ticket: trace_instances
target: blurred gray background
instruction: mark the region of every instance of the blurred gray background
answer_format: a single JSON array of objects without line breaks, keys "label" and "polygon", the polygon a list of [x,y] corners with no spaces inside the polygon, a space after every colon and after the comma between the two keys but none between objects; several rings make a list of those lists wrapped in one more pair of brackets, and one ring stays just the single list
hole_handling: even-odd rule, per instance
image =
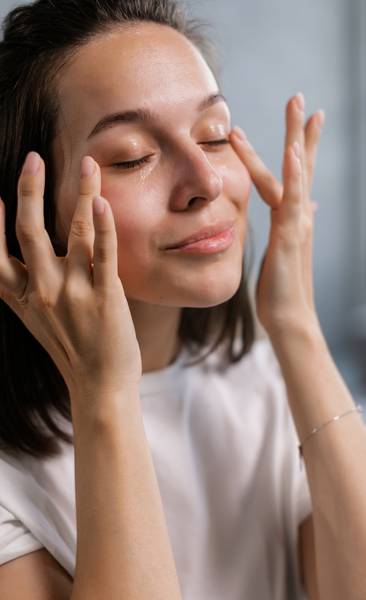
[{"label": "blurred gray background", "polygon": [[[322,108],[326,111],[326,121],[319,150],[318,163],[312,198],[320,204],[316,219],[314,251],[314,269],[316,304],[321,324],[332,353],[356,400],[362,401],[366,396],[363,367],[366,362],[366,84],[366,3],[362,0],[241,0],[197,0],[190,3],[192,13],[215,25],[222,51],[223,87],[232,112],[233,121],[243,128],[249,140],[276,177],[281,178],[284,132],[284,111],[287,100],[300,90],[305,94],[307,114]],[[254,275],[266,246],[269,228],[269,211],[253,190],[250,209],[255,255]],[[10,9],[21,3],[14,0],[1,0],[0,19],[4,17]]]}]

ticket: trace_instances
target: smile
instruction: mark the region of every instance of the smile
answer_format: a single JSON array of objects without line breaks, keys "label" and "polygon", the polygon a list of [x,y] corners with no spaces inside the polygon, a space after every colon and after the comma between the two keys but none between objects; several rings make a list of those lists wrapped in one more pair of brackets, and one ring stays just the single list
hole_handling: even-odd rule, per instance
[{"label": "smile", "polygon": [[236,236],[236,233],[233,221],[224,221],[212,226],[207,226],[188,238],[185,239],[173,246],[167,247],[166,250],[182,253],[191,254],[214,254],[228,249],[232,244]]}]

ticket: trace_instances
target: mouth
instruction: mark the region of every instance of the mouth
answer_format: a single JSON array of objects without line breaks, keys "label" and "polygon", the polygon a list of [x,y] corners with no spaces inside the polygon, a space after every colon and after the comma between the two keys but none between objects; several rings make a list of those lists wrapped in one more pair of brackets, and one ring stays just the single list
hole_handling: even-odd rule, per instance
[{"label": "mouth", "polygon": [[214,254],[225,250],[231,246],[236,236],[235,226],[233,220],[224,220],[204,227],[188,237],[173,245],[164,249],[180,253],[195,254]]}]

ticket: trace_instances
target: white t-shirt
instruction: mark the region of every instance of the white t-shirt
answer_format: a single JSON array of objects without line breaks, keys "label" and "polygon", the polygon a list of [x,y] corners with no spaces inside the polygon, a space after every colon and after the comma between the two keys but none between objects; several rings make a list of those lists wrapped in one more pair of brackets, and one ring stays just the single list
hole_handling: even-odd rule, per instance
[{"label": "white t-shirt", "polygon": [[[301,597],[297,559],[297,536],[299,524],[312,512],[305,471],[300,469],[297,437],[287,402],[285,387],[275,356],[269,343],[262,340],[238,363],[223,371],[218,366],[217,357],[212,356],[203,364],[187,368],[182,367],[187,353],[172,365],[160,371],[143,374],[140,389],[144,423],[157,475],[179,579],[184,600],[297,600]],[[73,576],[75,567],[76,543],[74,465],[73,446],[63,444],[61,456],[43,461],[28,458],[17,461],[2,454],[0,460],[0,564],[43,547]]]}]

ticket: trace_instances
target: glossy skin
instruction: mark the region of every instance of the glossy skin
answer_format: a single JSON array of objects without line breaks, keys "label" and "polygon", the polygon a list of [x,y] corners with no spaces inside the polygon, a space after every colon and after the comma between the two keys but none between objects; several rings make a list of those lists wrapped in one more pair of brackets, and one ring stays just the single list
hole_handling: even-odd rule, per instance
[{"label": "glossy skin", "polygon": [[[88,154],[101,166],[101,195],[109,200],[114,216],[118,239],[119,273],[127,298],[141,302],[169,306],[210,306],[223,302],[232,296],[240,282],[243,249],[246,231],[246,215],[251,185],[249,174],[228,141],[230,130],[230,116],[226,103],[220,99],[210,107],[200,109],[200,103],[218,92],[217,84],[207,65],[195,48],[182,36],[169,28],[150,24],[142,24],[126,31],[116,32],[85,47],[68,67],[58,83],[63,111],[60,131],[54,147],[54,157],[58,172],[57,206],[58,210],[57,231],[58,242],[66,246],[77,197],[81,160]],[[225,220],[232,220],[237,234],[232,244],[222,252],[183,252],[165,250],[204,227]],[[105,129],[88,139],[96,124],[107,115],[146,107],[153,117],[150,123],[122,122]],[[131,168],[119,164],[146,158],[146,161]]]}]

